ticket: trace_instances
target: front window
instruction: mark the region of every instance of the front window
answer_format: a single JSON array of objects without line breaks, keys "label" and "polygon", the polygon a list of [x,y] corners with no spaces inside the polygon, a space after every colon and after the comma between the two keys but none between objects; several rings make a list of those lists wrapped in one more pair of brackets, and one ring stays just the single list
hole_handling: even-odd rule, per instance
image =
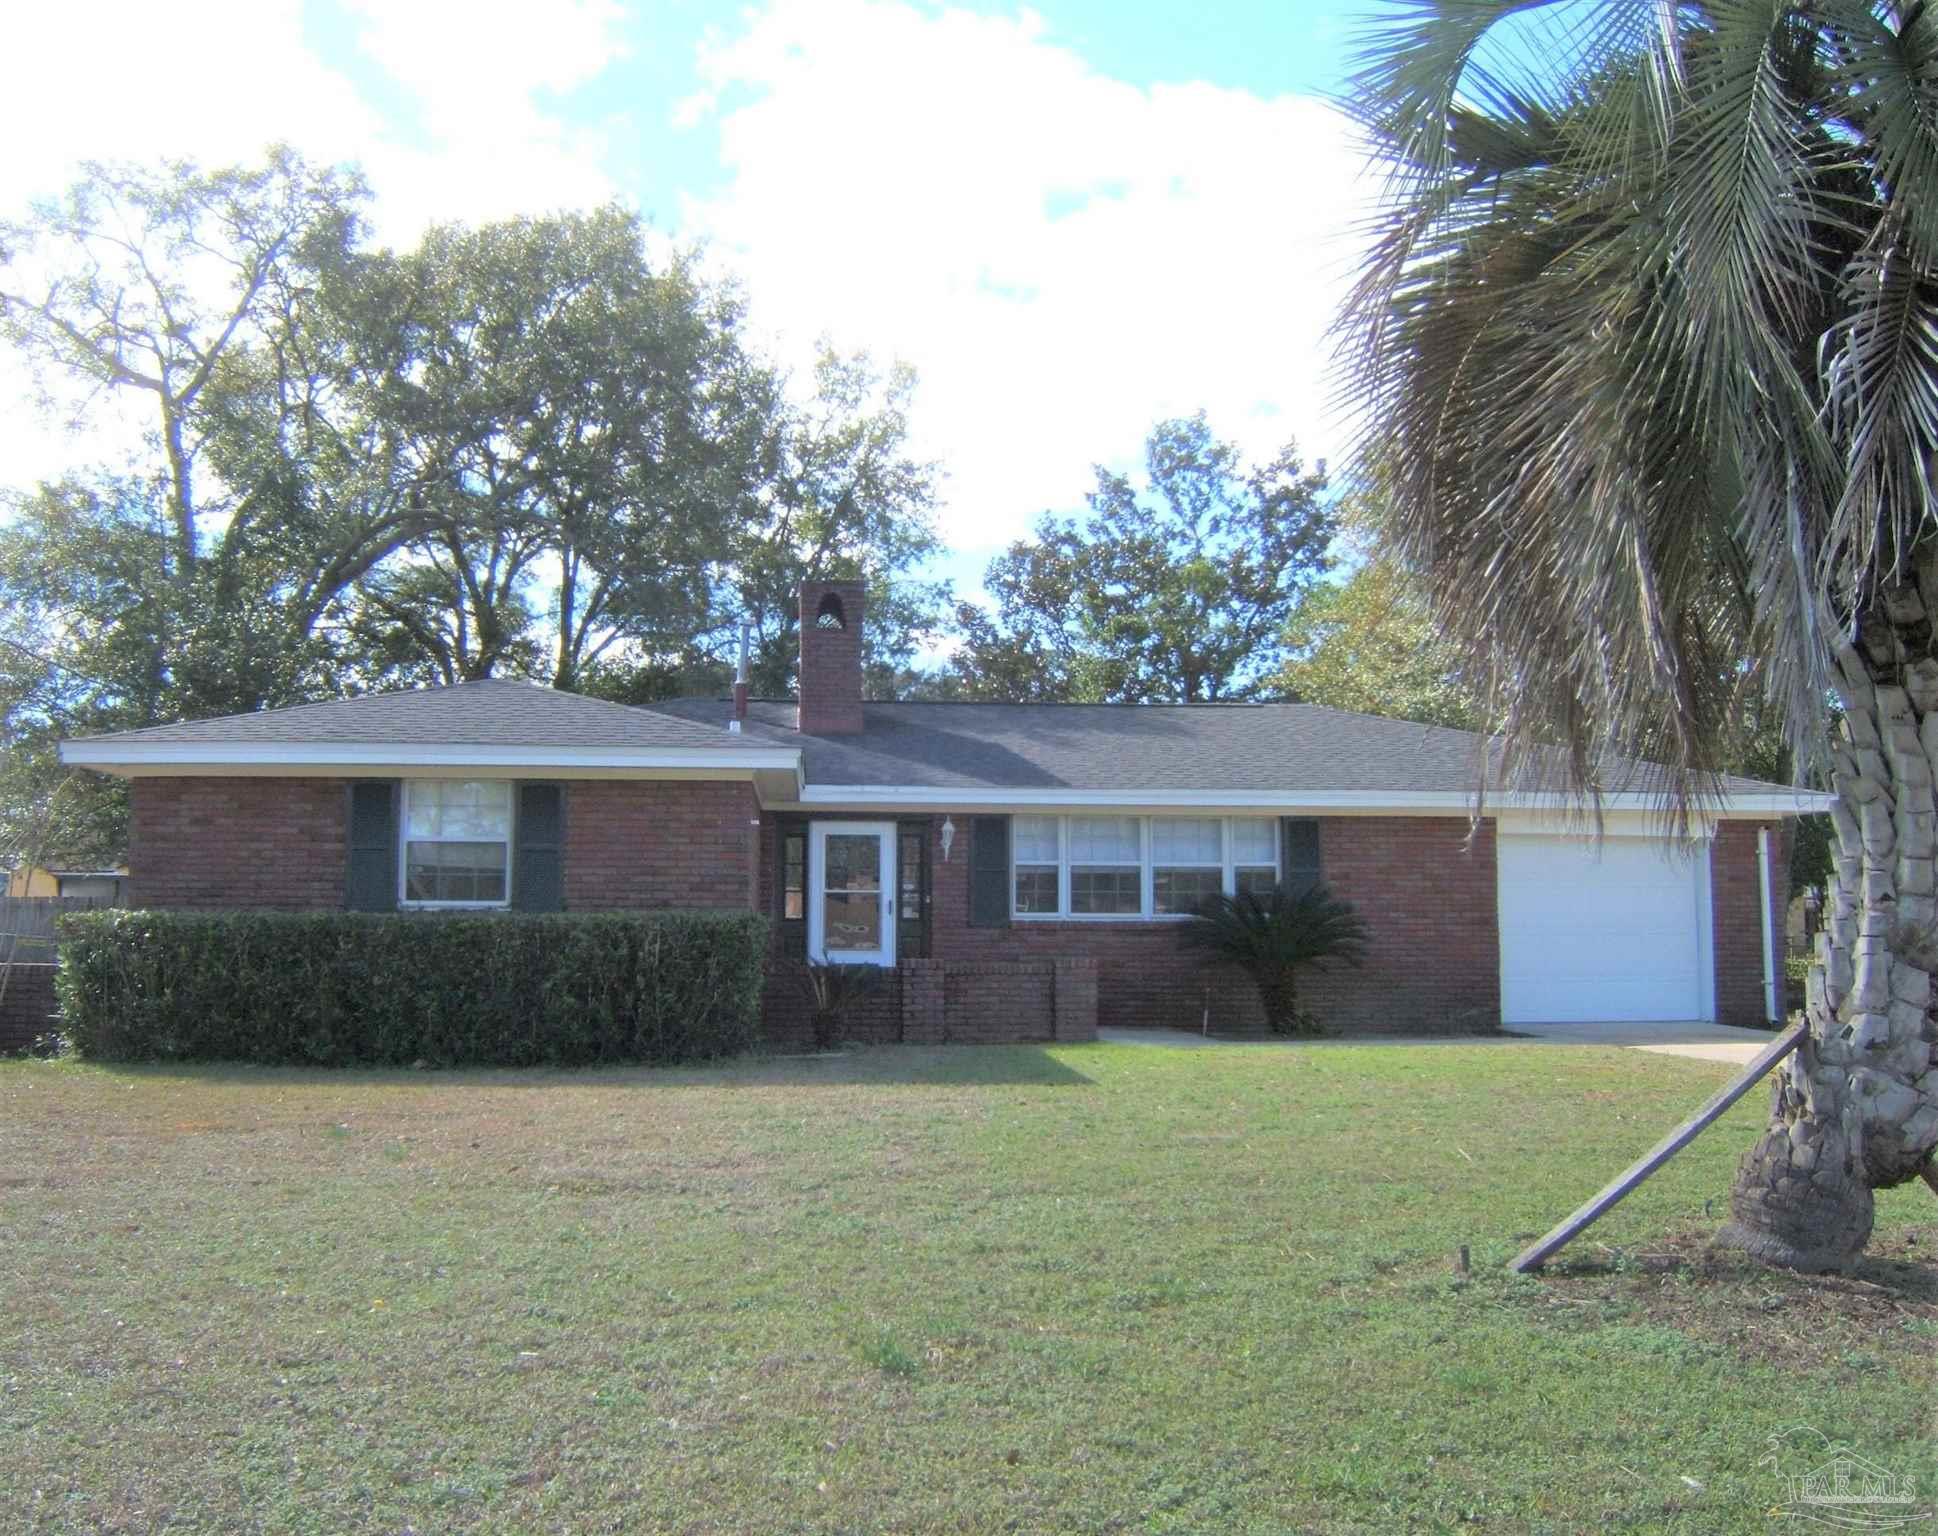
[{"label": "front window", "polygon": [[1223,821],[1216,818],[1154,818],[1152,822],[1153,908],[1157,914],[1189,914],[1195,912],[1206,898],[1223,891],[1224,859]]},{"label": "front window", "polygon": [[1138,915],[1142,910],[1142,844],[1140,820],[1133,817],[1075,817],[1068,821],[1068,857],[1070,868],[1070,911],[1076,915]]},{"label": "front window", "polygon": [[1279,883],[1279,834],[1276,822],[1252,818],[1238,818],[1231,821],[1234,894],[1267,894]]},{"label": "front window", "polygon": [[508,902],[512,807],[510,782],[487,780],[406,780],[404,785],[403,900],[406,905],[447,906],[502,906]]},{"label": "front window", "polygon": [[1012,820],[1012,911],[1016,917],[1126,918],[1190,916],[1211,894],[1270,890],[1280,882],[1277,820],[1266,817],[1015,816]]},{"label": "front window", "polygon": [[1057,817],[1021,816],[1014,818],[1012,828],[1016,913],[1028,915],[1051,915],[1060,912],[1060,823]]}]

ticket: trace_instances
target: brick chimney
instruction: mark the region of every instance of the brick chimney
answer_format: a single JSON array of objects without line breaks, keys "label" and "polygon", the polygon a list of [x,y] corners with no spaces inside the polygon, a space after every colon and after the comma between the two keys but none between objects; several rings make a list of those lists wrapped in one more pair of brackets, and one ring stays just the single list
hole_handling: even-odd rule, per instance
[{"label": "brick chimney", "polygon": [[864,609],[864,584],[859,581],[806,581],[800,587],[800,644],[798,729],[805,733],[821,735],[858,733],[863,728],[861,638]]}]

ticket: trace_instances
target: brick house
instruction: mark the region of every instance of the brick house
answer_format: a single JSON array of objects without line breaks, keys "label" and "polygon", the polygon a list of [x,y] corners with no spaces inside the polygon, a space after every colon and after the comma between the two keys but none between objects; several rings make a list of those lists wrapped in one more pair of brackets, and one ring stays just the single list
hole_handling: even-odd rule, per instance
[{"label": "brick house", "polygon": [[805,1024],[794,964],[805,956],[879,965],[889,980],[864,1001],[861,1033],[912,1040],[1088,1038],[1100,1024],[1255,1032],[1261,1025],[1252,988],[1180,944],[1183,917],[1206,892],[1323,880],[1366,915],[1372,936],[1365,968],[1314,971],[1303,990],[1313,1009],[1343,1028],[1398,1031],[1460,1018],[1518,1022],[1660,1018],[1759,1024],[1777,1013],[1789,818],[1826,798],[1738,779],[1688,843],[1662,839],[1641,790],[1608,792],[1600,842],[1570,835],[1559,804],[1541,795],[1493,794],[1476,820],[1471,789],[1483,742],[1464,733],[1296,704],[1153,706],[876,703],[862,700],[862,585],[823,581],[802,587],[799,701],[691,700],[631,708],[505,680],[381,695],[67,741],[64,761],[130,778],[132,904],[168,908],[530,909],[754,908],[774,920],[767,1029],[784,1039]]}]

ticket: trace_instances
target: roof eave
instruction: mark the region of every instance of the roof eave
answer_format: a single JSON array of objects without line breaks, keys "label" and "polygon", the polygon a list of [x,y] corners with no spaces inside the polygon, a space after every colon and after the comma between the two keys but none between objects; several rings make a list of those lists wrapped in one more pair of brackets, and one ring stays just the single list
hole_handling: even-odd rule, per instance
[{"label": "roof eave", "polygon": [[[1017,808],[1208,808],[1273,810],[1285,814],[1309,813],[1472,814],[1476,800],[1470,791],[1220,790],[949,787],[827,784],[805,786],[800,803],[807,807],[893,807],[1003,810]],[[1733,795],[1704,812],[1728,820],[1828,811],[1836,797],[1811,791],[1785,790]],[[1500,792],[1487,795],[1482,813],[1501,811],[1569,812],[1580,803],[1556,793]],[[1607,812],[1653,812],[1661,809],[1658,798],[1643,793],[1604,794],[1601,808]]]},{"label": "roof eave", "polygon": [[771,747],[651,747],[540,745],[480,745],[441,743],[263,743],[144,741],[100,737],[63,741],[59,748],[62,764],[125,774],[152,773],[186,769],[268,769],[296,775],[354,770],[484,768],[564,772],[576,770],[700,770],[792,772],[798,783],[802,756],[798,749]]}]

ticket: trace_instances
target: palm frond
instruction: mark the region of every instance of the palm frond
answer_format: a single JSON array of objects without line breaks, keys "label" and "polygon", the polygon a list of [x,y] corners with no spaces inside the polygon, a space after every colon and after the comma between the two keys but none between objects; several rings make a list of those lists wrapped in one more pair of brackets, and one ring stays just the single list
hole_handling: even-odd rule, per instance
[{"label": "palm frond", "polygon": [[1265,893],[1216,894],[1205,901],[1184,933],[1185,943],[1245,967],[1269,965],[1289,968],[1335,960],[1355,965],[1362,964],[1370,929],[1351,903],[1338,899],[1330,889],[1320,884],[1296,893],[1282,886]]},{"label": "palm frond", "polygon": [[[1477,675],[1493,676],[1503,729],[1494,783],[1567,788],[1590,803],[1625,757],[1666,763],[1659,799],[1678,819],[1711,794],[1747,687],[1778,706],[1800,762],[1820,748],[1834,649],[1880,578],[1934,527],[1928,468],[1938,447],[1938,321],[1928,225],[1938,221],[1938,32],[1922,10],[1786,0],[1588,0],[1563,8],[1420,0],[1393,7],[1360,83],[1358,110],[1390,179],[1370,258],[1340,326],[1346,403],[1364,424],[1358,468],[1383,493],[1391,542],[1424,583],[1437,621]],[[1561,15],[1570,46],[1530,65],[1500,40],[1533,13]]]}]

